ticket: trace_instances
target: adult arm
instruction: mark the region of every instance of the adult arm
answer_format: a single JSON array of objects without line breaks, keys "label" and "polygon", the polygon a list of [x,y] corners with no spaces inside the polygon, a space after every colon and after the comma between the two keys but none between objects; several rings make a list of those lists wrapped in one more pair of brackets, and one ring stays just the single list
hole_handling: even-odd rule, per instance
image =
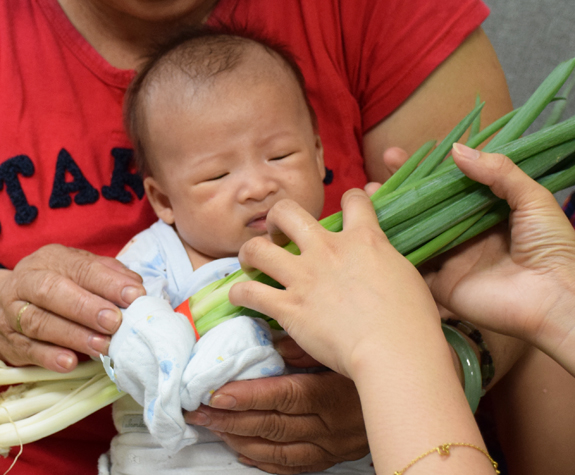
[{"label": "adult arm", "polygon": [[[4,362],[16,366],[34,364],[59,372],[68,372],[76,366],[78,359],[75,352],[96,356],[102,353],[106,354],[111,335],[119,326],[122,316],[117,306],[126,307],[136,298],[145,293],[139,276],[126,268],[115,259],[93,255],[88,252],[57,245],[47,245],[21,260],[13,270],[0,270],[0,357]],[[20,311],[22,333],[18,332],[17,319]],[[27,301],[31,304],[24,308]]]},{"label": "adult arm", "polygon": [[368,180],[383,183],[397,167],[401,157],[392,156],[389,160],[382,160],[383,152],[392,147],[398,147],[411,154],[424,143],[430,140],[441,140],[452,130],[455,125],[474,108],[477,93],[486,104],[482,111],[482,125],[489,124],[513,109],[504,73],[489,40],[480,27],[468,37],[422,84],[396,111],[366,132],[363,137],[364,155]]},{"label": "adult arm", "polygon": [[[301,256],[295,256],[263,239],[255,239],[245,244],[240,252],[240,259],[245,269],[258,268],[280,282],[287,289],[277,290],[254,281],[234,286],[229,299],[236,304],[249,306],[276,318],[286,330],[308,353],[334,370],[352,378],[356,382],[364,409],[368,435],[377,473],[391,473],[404,467],[417,456],[438,445],[451,441],[460,441],[483,447],[482,440],[451,362],[451,356],[441,330],[438,310],[428,288],[417,270],[393,248],[379,228],[375,214],[367,195],[354,189],[343,197],[344,226],[342,233],[330,233],[293,202],[284,201],[277,204],[268,215],[268,226],[277,226],[299,245]],[[429,470],[442,466],[442,473],[494,473],[487,458],[478,451],[455,450],[447,464],[438,457],[430,457],[418,462],[418,470]]]}]

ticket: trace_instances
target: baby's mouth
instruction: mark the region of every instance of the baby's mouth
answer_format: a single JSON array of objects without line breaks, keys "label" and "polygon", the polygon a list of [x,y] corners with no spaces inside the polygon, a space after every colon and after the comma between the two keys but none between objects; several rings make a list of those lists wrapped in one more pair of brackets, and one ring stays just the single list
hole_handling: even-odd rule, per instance
[{"label": "baby's mouth", "polygon": [[267,216],[268,212],[267,211],[263,213],[260,213],[251,218],[251,219],[247,224],[248,227],[259,229],[266,230],[266,224]]}]

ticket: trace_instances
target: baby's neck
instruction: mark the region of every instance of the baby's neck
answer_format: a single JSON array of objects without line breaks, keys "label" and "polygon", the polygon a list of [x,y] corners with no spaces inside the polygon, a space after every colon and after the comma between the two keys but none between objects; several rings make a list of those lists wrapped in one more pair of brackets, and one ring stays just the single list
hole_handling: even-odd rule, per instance
[{"label": "baby's neck", "polygon": [[194,251],[195,252],[190,252],[189,246],[186,250],[191,262],[194,271],[199,269],[202,266],[216,260],[212,257],[206,256],[198,253]]},{"label": "baby's neck", "polygon": [[198,270],[200,267],[218,259],[217,257],[206,255],[198,251],[185,242],[182,238],[178,235],[190,260],[194,271]]}]

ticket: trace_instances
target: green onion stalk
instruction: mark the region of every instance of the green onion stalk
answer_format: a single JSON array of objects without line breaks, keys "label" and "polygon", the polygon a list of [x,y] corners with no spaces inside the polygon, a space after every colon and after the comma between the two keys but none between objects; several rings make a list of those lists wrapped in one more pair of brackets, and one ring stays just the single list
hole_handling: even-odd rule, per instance
[{"label": "green onion stalk", "polygon": [[[560,122],[565,98],[575,81],[566,82],[575,68],[575,58],[558,65],[523,105],[481,130],[481,111],[484,105],[478,97],[474,108],[437,146],[435,141],[424,143],[390,179],[371,196],[380,226],[396,249],[416,266],[474,237],[507,218],[509,214],[507,203],[497,197],[485,186],[477,183],[465,176],[448,156],[453,145],[468,131],[467,145],[475,149],[489,140],[483,151],[505,154],[531,177],[554,193],[575,184],[575,117]],[[16,368],[0,367],[0,385],[14,385],[0,396],[0,452],[6,455],[11,447],[38,440],[64,428],[124,396],[107,376],[100,361],[80,363],[75,370],[65,375],[39,368]],[[228,299],[228,291],[237,282],[256,280],[279,288],[278,283],[257,270],[248,274],[238,271],[207,286],[189,298],[188,303],[200,336],[219,324],[241,314],[263,318],[276,328],[280,328],[275,321],[250,309],[233,306]],[[522,136],[535,120],[551,102],[557,102],[540,131]],[[319,221],[328,231],[337,232],[342,229],[342,215],[340,211]],[[284,248],[296,255],[300,251],[292,241]],[[563,86],[562,96],[557,96]]]}]

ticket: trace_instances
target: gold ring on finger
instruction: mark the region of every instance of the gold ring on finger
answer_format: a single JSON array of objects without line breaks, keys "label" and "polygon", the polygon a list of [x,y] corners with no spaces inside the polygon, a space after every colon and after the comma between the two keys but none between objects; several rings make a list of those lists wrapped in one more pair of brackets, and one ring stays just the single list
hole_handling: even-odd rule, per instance
[{"label": "gold ring on finger", "polygon": [[26,302],[21,308],[18,313],[17,315],[16,324],[16,329],[19,333],[23,334],[23,330],[21,326],[21,318],[24,312],[28,307],[30,304],[30,302]]}]

